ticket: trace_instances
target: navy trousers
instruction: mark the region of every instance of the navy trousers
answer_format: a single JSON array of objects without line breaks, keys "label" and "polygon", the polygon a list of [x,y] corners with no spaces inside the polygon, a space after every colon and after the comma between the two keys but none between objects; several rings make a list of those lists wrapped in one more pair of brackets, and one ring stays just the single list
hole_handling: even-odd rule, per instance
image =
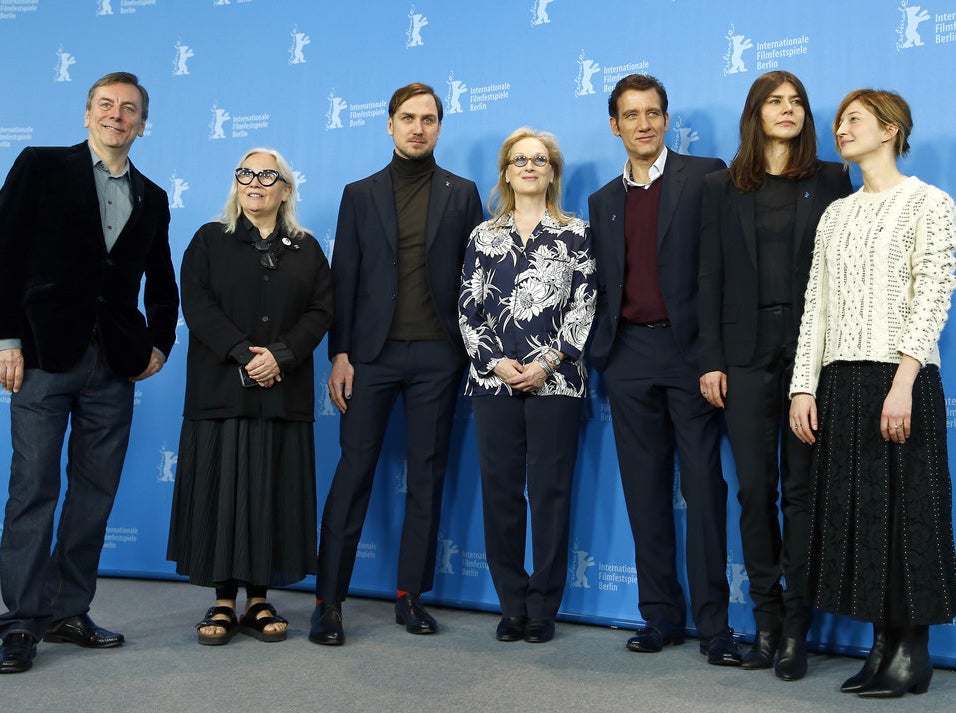
[{"label": "navy trousers", "polygon": [[369,504],[376,467],[393,407],[399,395],[403,398],[406,421],[407,490],[398,566],[397,589],[421,594],[432,589],[443,487],[453,416],[465,362],[464,356],[449,341],[389,341],[375,361],[355,364],[352,396],[340,421],[341,456],[325,503],[321,522],[316,585],[316,598],[328,601],[342,601],[346,596],[354,567],[359,540]]}]

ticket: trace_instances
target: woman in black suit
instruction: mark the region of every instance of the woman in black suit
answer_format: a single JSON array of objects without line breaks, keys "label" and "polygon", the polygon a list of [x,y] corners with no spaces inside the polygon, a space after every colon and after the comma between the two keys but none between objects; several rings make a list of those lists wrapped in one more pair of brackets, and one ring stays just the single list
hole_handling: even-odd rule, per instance
[{"label": "woman in black suit", "polygon": [[[823,211],[835,199],[849,194],[852,186],[842,165],[818,160],[813,119],[804,85],[790,72],[772,71],[757,78],[750,89],[740,120],[741,145],[729,169],[707,175],[703,195],[700,273],[701,394],[713,405],[724,409],[739,482],[740,530],[757,632],[755,645],[743,658],[744,669],[774,668],[777,676],[786,680],[801,679],[807,672],[805,638],[811,621],[806,589],[810,449],[790,433],[788,392],[817,223]],[[778,495],[783,516],[783,530],[779,527]]]},{"label": "woman in black suit", "polygon": [[[287,623],[266,600],[267,587],[294,583],[315,570],[316,530],[313,417],[314,403],[313,352],[326,333],[332,317],[332,285],[329,265],[317,241],[295,220],[296,190],[292,170],[279,153],[271,149],[252,149],[238,163],[222,218],[199,228],[184,254],[181,273],[183,314],[189,330],[185,402],[167,556],[192,583],[215,588],[216,602],[197,626],[199,644],[226,644],[238,630],[268,643],[286,639]],[[236,598],[240,585],[246,587],[246,610],[240,619],[236,613]]]}]

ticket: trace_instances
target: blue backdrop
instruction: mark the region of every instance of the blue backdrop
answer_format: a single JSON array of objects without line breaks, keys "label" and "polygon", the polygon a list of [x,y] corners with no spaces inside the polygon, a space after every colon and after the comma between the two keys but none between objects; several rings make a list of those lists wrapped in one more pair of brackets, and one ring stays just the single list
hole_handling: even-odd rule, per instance
[{"label": "blue backdrop", "polygon": [[[388,99],[395,88],[414,80],[430,83],[445,100],[446,114],[436,156],[444,167],[476,180],[484,199],[495,182],[495,156],[501,141],[514,128],[527,124],[556,133],[567,157],[566,207],[586,218],[587,195],[622,170],[626,154],[608,127],[606,97],[618,78],[633,71],[654,74],[669,88],[671,128],[666,145],[677,152],[732,158],[737,146],[737,121],[747,90],[757,75],[771,69],[789,69],[805,81],[817,120],[821,157],[835,159],[829,124],[843,94],[862,85],[896,89],[910,101],[915,115],[914,149],[903,170],[956,194],[956,131],[951,120],[956,93],[956,0],[935,0],[921,7],[908,0],[842,0],[838,18],[828,0],[781,4],[750,0],[727,3],[690,0],[599,2],[592,0],[493,0],[481,4],[432,0],[369,0],[359,3],[306,0],[0,0],[0,42],[5,54],[0,93],[0,173],[5,173],[23,146],[73,144],[86,137],[82,124],[86,90],[101,74],[120,69],[136,72],[153,98],[146,133],[131,150],[134,163],[169,193],[173,255],[176,263],[197,227],[219,214],[238,158],[253,145],[275,146],[291,161],[300,183],[300,216],[330,254],[343,184],[370,174],[388,162],[393,143],[385,130]],[[623,503],[606,396],[596,378],[583,426],[573,513],[569,576],[561,614],[567,619],[632,626],[639,621],[633,547]],[[103,573],[174,578],[164,558],[184,385],[185,344],[178,345],[161,374],[137,386],[132,440],[101,563]],[[461,398],[454,431],[454,451],[447,484],[433,602],[484,609],[498,606],[484,557],[477,465],[469,403]],[[352,585],[353,593],[392,596],[404,483],[401,422],[395,419],[384,451]],[[338,457],[336,414],[322,387],[329,373],[323,343],[317,365],[316,437],[320,507]],[[733,495],[728,510],[731,622],[736,631],[754,633],[737,526],[739,511]],[[820,645],[853,652],[869,644],[868,626],[819,615],[810,637]],[[5,500],[9,439],[9,394],[0,397],[0,506]],[[937,626],[931,645],[937,662],[956,666],[956,629]],[[943,334],[943,377],[949,393],[956,395],[956,327]],[[956,398],[947,399],[949,443],[956,444]],[[736,493],[733,459],[724,444],[725,475]],[[675,488],[675,518],[683,528],[682,502]],[[180,321],[179,342],[187,340]]]}]

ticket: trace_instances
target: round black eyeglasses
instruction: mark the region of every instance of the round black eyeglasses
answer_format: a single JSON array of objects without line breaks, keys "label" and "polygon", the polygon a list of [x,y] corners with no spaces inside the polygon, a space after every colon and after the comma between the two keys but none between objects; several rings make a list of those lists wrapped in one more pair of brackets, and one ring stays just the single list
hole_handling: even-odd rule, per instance
[{"label": "round black eyeglasses", "polygon": [[266,187],[275,184],[277,180],[287,181],[277,170],[267,169],[257,172],[247,168],[240,168],[235,169],[235,177],[238,182],[243,185],[250,185],[254,179],[258,179],[261,186]]}]

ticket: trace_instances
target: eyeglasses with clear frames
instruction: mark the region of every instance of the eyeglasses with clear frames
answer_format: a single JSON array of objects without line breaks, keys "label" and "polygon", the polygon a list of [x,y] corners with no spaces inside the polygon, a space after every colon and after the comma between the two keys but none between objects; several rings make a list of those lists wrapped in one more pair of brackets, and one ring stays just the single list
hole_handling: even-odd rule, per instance
[{"label": "eyeglasses with clear frames", "polygon": [[240,167],[235,170],[235,177],[238,183],[245,185],[251,184],[254,179],[258,179],[259,183],[264,187],[268,187],[274,184],[279,180],[287,182],[285,178],[277,171],[272,169],[267,169],[257,172],[250,169]]},{"label": "eyeglasses with clear frames", "polygon": [[520,154],[511,158],[509,162],[520,168],[526,166],[530,160],[536,167],[543,167],[549,163],[549,157],[542,155],[536,155],[532,157],[528,157]]}]

